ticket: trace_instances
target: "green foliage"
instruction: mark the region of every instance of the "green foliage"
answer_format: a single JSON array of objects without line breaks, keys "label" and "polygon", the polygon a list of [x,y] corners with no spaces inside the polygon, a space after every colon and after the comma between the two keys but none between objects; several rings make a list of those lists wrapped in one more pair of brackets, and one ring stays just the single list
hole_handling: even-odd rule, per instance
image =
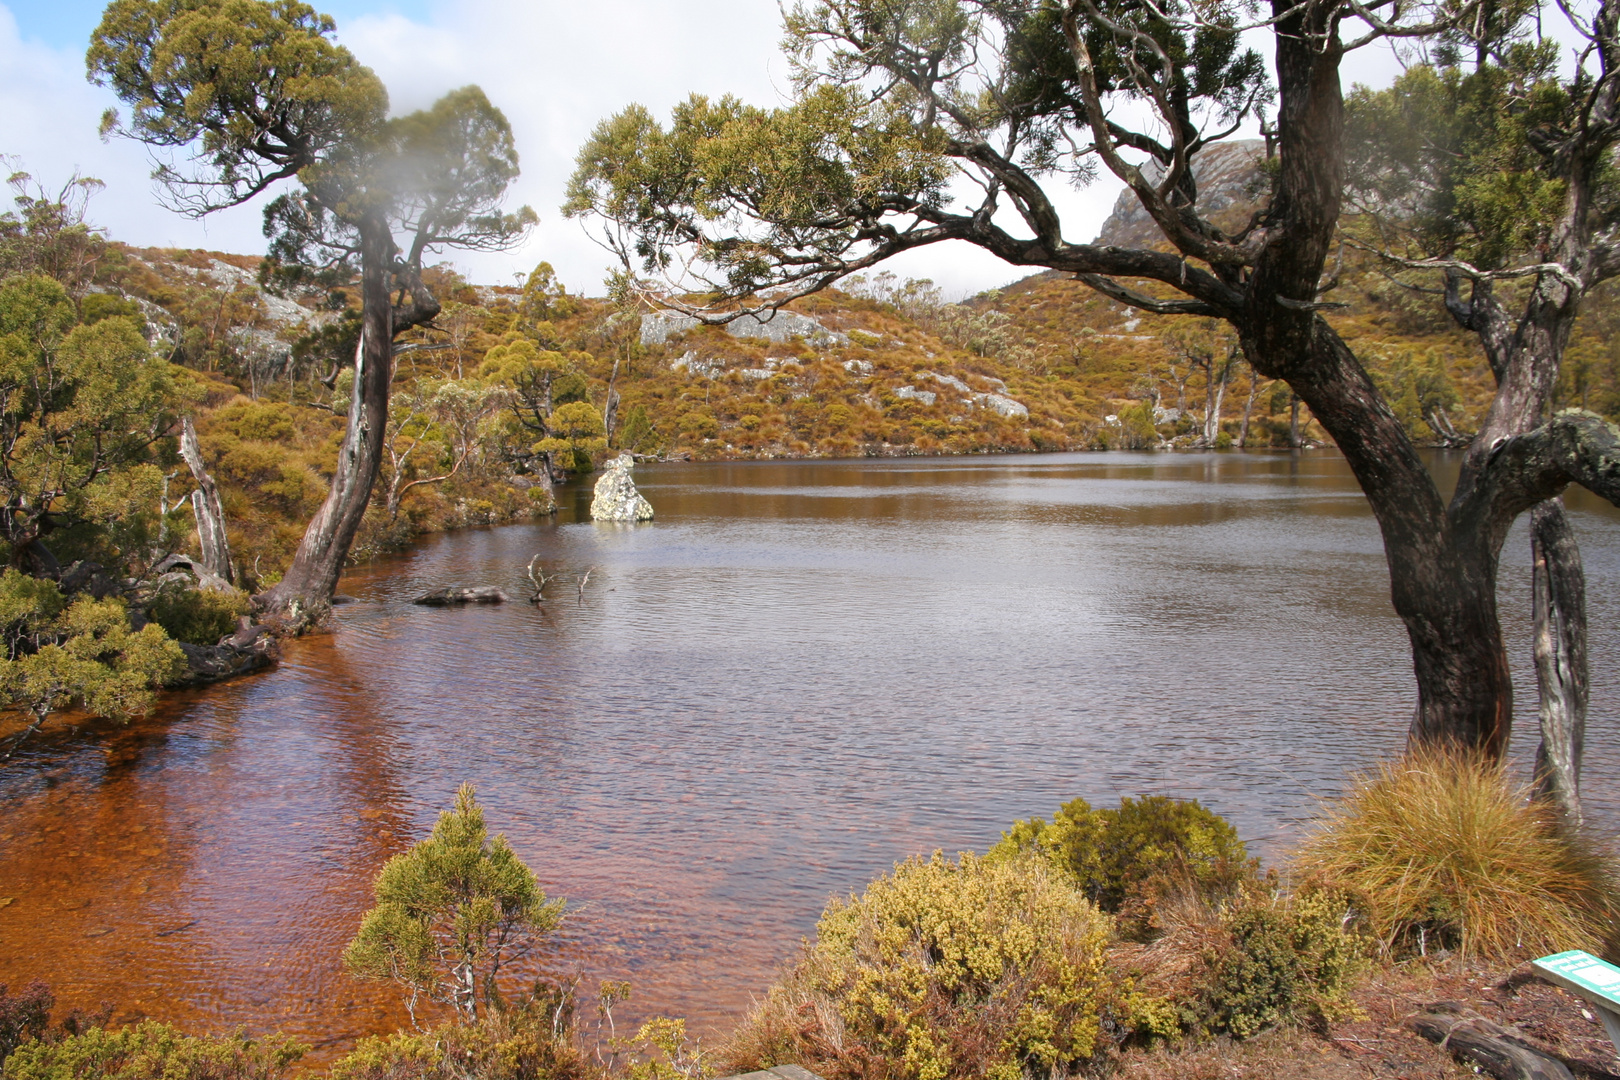
[{"label": "green foliage", "polygon": [[109,597],[100,601],[84,595],[62,608],[60,599],[49,599],[40,586],[10,567],[0,575],[0,607],[10,618],[5,630],[8,641],[17,643],[14,654],[0,662],[0,693],[8,705],[32,714],[36,727],[49,714],[74,703],[101,717],[123,720],[149,712],[153,699],[152,690],[177,677],[185,666],[184,654],[157,624],[149,624],[137,632],[131,630],[124,601]]},{"label": "green foliage", "polygon": [[461,786],[453,809],[442,814],[430,837],[385,864],[376,881],[377,906],[366,914],[357,935],[344,952],[345,965],[361,977],[393,980],[406,988],[413,1018],[419,996],[454,1009],[459,1020],[470,1023],[502,1000],[499,980],[503,971],[529,957],[536,945],[560,924],[564,903],[547,899],[530,870],[517,858],[501,834],[490,840],[471,785]]},{"label": "green foliage", "polygon": [[1083,798],[1064,804],[1049,822],[1036,818],[1015,822],[985,857],[994,860],[1017,857],[1027,852],[1037,852],[1069,876],[1081,891],[1106,911],[1118,911],[1131,898],[1142,898],[1145,886],[1172,875],[1185,876],[1204,888],[1223,887],[1254,874],[1254,865],[1231,823],[1196,802],[1148,795],[1139,799],[1124,797],[1119,807],[1093,810]]},{"label": "green foliage", "polygon": [[1561,828],[1554,808],[1530,799],[1528,789],[1509,780],[1502,764],[1432,752],[1385,764],[1353,779],[1347,791],[1329,807],[1295,857],[1296,871],[1303,876],[1362,897],[1371,926],[1386,952],[1451,948],[1467,956],[1508,962],[1569,948],[1603,952],[1615,939],[1620,908],[1615,899],[1613,872],[1602,855]]},{"label": "green foliage", "polygon": [[23,555],[48,524],[84,522],[107,530],[153,511],[157,470],[151,466],[169,452],[163,441],[187,395],[170,364],[154,356],[131,319],[117,317],[77,326],[77,313],[65,290],[54,279],[23,275],[0,284],[0,497],[5,500],[7,537],[15,555]]},{"label": "green foliage", "polygon": [[1335,1019],[1349,1011],[1349,990],[1366,965],[1367,940],[1354,926],[1356,912],[1343,895],[1319,889],[1288,899],[1252,894],[1225,912],[1221,920],[1224,937],[1204,958],[1208,968],[1196,1018],[1200,1026],[1245,1039],[1278,1024],[1309,1018]]},{"label": "green foliage", "polygon": [[149,610],[150,617],[174,640],[200,645],[212,645],[235,631],[238,618],[250,612],[246,594],[234,591],[227,593],[211,589],[189,589],[170,586],[160,590]]},{"label": "green foliage", "polygon": [[[1554,161],[1537,148],[1537,135],[1569,123],[1587,90],[1558,82],[1556,44],[1549,39],[1537,45],[1512,45],[1498,54],[1502,60],[1466,71],[1457,66],[1413,66],[1384,91],[1358,87],[1348,98],[1346,144],[1350,151],[1349,183],[1368,205],[1379,207],[1380,226],[1412,241],[1418,252],[1461,258],[1487,269],[1500,268],[1537,249],[1563,207],[1565,188]],[[1611,212],[1619,191],[1611,181],[1601,186],[1604,213]]]},{"label": "green foliage", "polygon": [[867,1068],[880,1068],[884,1076],[914,1080],[980,1077],[1014,1080],[1026,1075],[1064,1075],[1102,1048],[1102,1016],[1112,997],[1112,985],[1103,968],[1111,921],[1061,875],[1039,859],[983,860],[969,853],[954,863],[939,856],[905,862],[858,897],[830,903],[797,966],[754,1012],[733,1040],[727,1059],[733,1068],[757,1068],[791,1060],[829,1076],[868,1075]]},{"label": "green foliage", "polygon": [[243,1034],[220,1038],[191,1037],[156,1021],[143,1021],[133,1026],[112,1030],[96,1026],[59,1040],[26,1042],[5,1059],[4,1080],[229,1080],[280,1080],[309,1049],[284,1035],[255,1040]]},{"label": "green foliage", "polygon": [[1395,414],[1414,439],[1431,435],[1443,438],[1449,434],[1440,426],[1441,418],[1459,403],[1459,395],[1446,370],[1443,357],[1433,347],[1420,351],[1396,348],[1383,350],[1394,354],[1386,358],[1375,378]]},{"label": "green foliage", "polygon": [[104,186],[100,181],[75,174],[55,193],[47,191],[25,172],[15,171],[8,179],[15,209],[0,214],[0,280],[13,276],[36,274],[54,279],[72,295],[92,305],[85,313],[85,322],[93,322],[109,314],[137,314],[120,305],[120,310],[110,310],[116,298],[100,294],[83,295],[107,247],[104,233],[86,223],[87,200]]}]

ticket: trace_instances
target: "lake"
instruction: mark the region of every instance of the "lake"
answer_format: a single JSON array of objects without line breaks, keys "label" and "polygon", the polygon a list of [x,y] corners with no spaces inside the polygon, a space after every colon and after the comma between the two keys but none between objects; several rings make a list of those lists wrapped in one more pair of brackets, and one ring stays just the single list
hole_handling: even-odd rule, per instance
[{"label": "lake", "polygon": [[[659,518],[641,527],[590,523],[588,487],[562,490],[555,521],[432,536],[403,556],[350,570],[331,633],[291,642],[273,672],[167,699],[157,714],[124,729],[98,723],[41,737],[0,773],[0,983],[46,977],[67,1006],[113,1002],[118,1020],[150,1015],[200,1030],[287,1030],[332,1055],[360,1035],[405,1023],[394,992],[346,977],[339,963],[383,860],[424,836],[464,780],[550,893],[575,905],[554,966],[634,984],[619,1022],[658,1013],[687,1016],[698,1033],[722,1032],[792,956],[829,896],[854,890],[912,853],[986,848],[1009,823],[1080,795],[1097,804],[1147,792],[1197,798],[1231,819],[1262,856],[1284,851],[1319,796],[1337,791],[1349,771],[1400,751],[1415,697],[1405,636],[1390,608],[1382,547],[1362,496],[1336,453],[1117,454],[640,466],[636,478]],[[1585,783],[1589,815],[1607,829],[1620,822],[1615,717],[1620,701],[1620,514],[1581,492],[1569,498],[1588,573],[1593,694]],[[1522,521],[1504,552],[1501,594],[1519,689],[1518,768],[1524,773],[1535,742],[1527,535]],[[449,586],[501,585],[516,602],[456,609],[413,607],[412,596]],[[533,556],[555,578],[541,606],[528,605],[525,567]]]}]

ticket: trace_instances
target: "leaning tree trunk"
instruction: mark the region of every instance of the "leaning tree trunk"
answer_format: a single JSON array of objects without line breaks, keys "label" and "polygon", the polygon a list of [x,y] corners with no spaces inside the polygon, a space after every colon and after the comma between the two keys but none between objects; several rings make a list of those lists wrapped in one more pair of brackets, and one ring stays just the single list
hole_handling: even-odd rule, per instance
[{"label": "leaning tree trunk", "polygon": [[325,616],[346,558],[368,506],[382,456],[392,375],[393,312],[389,290],[389,267],[394,255],[392,236],[384,223],[367,219],[361,226],[362,294],[362,325],[355,358],[355,377],[347,426],[328,496],[308,526],[289,569],[279,583],[256,599],[264,613],[283,616],[295,629],[312,624]]},{"label": "leaning tree trunk", "polygon": [[1550,499],[1532,510],[1531,529],[1533,564],[1534,655],[1540,693],[1540,723],[1542,739],[1536,756],[1535,787],[1536,795],[1556,805],[1567,823],[1578,828],[1582,820],[1579,798],[1579,782],[1588,696],[1588,678],[1584,574],[1580,554],[1561,499]]}]

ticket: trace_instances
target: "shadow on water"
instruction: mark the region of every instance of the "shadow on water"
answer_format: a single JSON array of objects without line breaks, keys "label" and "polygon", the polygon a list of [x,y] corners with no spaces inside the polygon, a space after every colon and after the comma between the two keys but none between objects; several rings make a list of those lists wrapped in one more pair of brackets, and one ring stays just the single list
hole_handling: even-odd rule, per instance
[{"label": "shadow on water", "polygon": [[[637,480],[659,514],[650,526],[589,523],[587,483],[562,492],[556,521],[434,536],[402,556],[350,571],[333,633],[290,643],[282,666],[266,675],[167,700],[158,714],[122,730],[92,723],[42,739],[0,775],[0,983],[48,977],[67,1006],[114,1002],[122,1019],[148,1014],[200,1029],[281,1028],[334,1050],[405,1020],[391,991],[345,977],[338,962],[383,861],[426,833],[461,781],[476,783],[490,817],[550,890],[577,905],[558,965],[635,983],[632,1015],[685,1014],[699,1031],[725,1026],[790,956],[830,894],[851,891],[911,853],[986,847],[1008,823],[1080,794],[1096,802],[1149,791],[1201,798],[1274,853],[1348,770],[1399,749],[1413,696],[1404,634],[1391,613],[1379,536],[1344,465],[1333,453],[1082,456],[641,466]],[[1570,499],[1587,564],[1593,627],[1593,712],[1587,769],[1594,817],[1620,822],[1612,719],[1620,696],[1620,516],[1579,493]],[[1503,606],[1522,701],[1534,700],[1528,641],[1528,544],[1521,526],[1503,554]],[[524,566],[535,553],[555,579],[545,604],[417,609],[410,597],[444,585],[498,585],[525,596]]]}]

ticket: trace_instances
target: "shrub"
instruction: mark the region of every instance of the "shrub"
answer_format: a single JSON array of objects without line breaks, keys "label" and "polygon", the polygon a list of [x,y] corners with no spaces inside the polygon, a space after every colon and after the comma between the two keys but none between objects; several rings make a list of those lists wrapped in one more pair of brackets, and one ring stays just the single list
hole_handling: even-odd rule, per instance
[{"label": "shrub", "polygon": [[1386,951],[1446,947],[1480,959],[1507,960],[1575,948],[1598,952],[1613,939],[1616,913],[1610,873],[1602,857],[1560,829],[1555,810],[1530,800],[1528,789],[1509,780],[1499,762],[1427,752],[1388,764],[1355,778],[1343,796],[1331,804],[1293,860],[1300,875],[1363,894],[1375,933]]},{"label": "shrub", "polygon": [[1102,1015],[1111,995],[1102,967],[1111,922],[1064,877],[1039,858],[1011,858],[991,861],[966,853],[955,863],[936,853],[931,860],[911,859],[849,901],[833,900],[818,922],[816,940],[720,1052],[723,1065],[740,1070],[797,1062],[830,1079],[859,1077],[1015,1080],[1027,1071],[1040,1075],[1061,1073],[1092,1057],[1101,1047]]},{"label": "shrub", "polygon": [[490,1013],[475,1023],[447,1025],[425,1031],[401,1032],[385,1037],[367,1037],[331,1067],[330,1080],[573,1080],[594,1074],[575,1044],[568,1001],[563,996],[546,1001],[537,997],[518,1007]]},{"label": "shrub", "polygon": [[19,1046],[5,1062],[4,1080],[207,1080],[278,1080],[308,1049],[283,1035],[255,1041],[242,1034],[219,1038],[185,1036],[174,1028],[150,1020],[116,1031],[96,1026],[55,1041],[32,1041]]},{"label": "shrub", "polygon": [[460,1021],[469,1022],[500,1002],[499,976],[530,954],[539,941],[560,924],[564,903],[547,899],[532,873],[517,857],[501,834],[490,840],[472,786],[461,786],[453,809],[442,813],[430,837],[386,862],[376,881],[377,905],[364,916],[359,932],[343,953],[347,968],[361,977],[395,980],[408,990],[407,1006],[414,1021],[419,997],[454,1008]]},{"label": "shrub", "polygon": [[1187,882],[1161,899],[1161,932],[1151,943],[1120,943],[1111,953],[1111,963],[1127,985],[1121,1009],[1127,1029],[1147,1037],[1169,1037],[1188,1029],[1247,1038],[1273,1025],[1300,1020],[1331,1019],[1349,1012],[1349,993],[1366,964],[1367,940],[1355,918],[1355,908],[1343,894],[1313,888],[1290,898],[1264,883],[1251,881],[1224,899],[1212,899]]},{"label": "shrub", "polygon": [[1366,941],[1354,930],[1354,913],[1343,895],[1318,889],[1290,898],[1254,896],[1224,913],[1221,921],[1225,939],[1204,959],[1208,969],[1200,1008],[1202,1025],[1244,1039],[1276,1024],[1307,1018],[1330,1020],[1349,1012],[1349,993],[1355,978],[1365,968]]},{"label": "shrub", "polygon": [[245,594],[238,592],[225,593],[210,589],[202,590],[170,587],[160,590],[149,610],[150,618],[157,623],[175,640],[198,645],[212,645],[235,631],[237,618],[248,613],[248,602]]},{"label": "shrub", "polygon": [[45,1034],[54,998],[45,983],[36,979],[16,995],[10,995],[7,984],[0,984],[0,1066],[19,1045],[31,1040],[39,1039]]},{"label": "shrub", "polygon": [[1196,802],[1148,795],[1139,799],[1123,798],[1120,807],[1093,810],[1083,798],[1062,805],[1050,823],[1038,818],[1015,822],[986,856],[994,860],[1025,851],[1039,852],[1073,879],[1081,891],[1106,911],[1119,911],[1130,899],[1140,899],[1171,875],[1188,876],[1202,888],[1217,889],[1253,876],[1258,863],[1248,858],[1245,847],[1229,822]]}]

